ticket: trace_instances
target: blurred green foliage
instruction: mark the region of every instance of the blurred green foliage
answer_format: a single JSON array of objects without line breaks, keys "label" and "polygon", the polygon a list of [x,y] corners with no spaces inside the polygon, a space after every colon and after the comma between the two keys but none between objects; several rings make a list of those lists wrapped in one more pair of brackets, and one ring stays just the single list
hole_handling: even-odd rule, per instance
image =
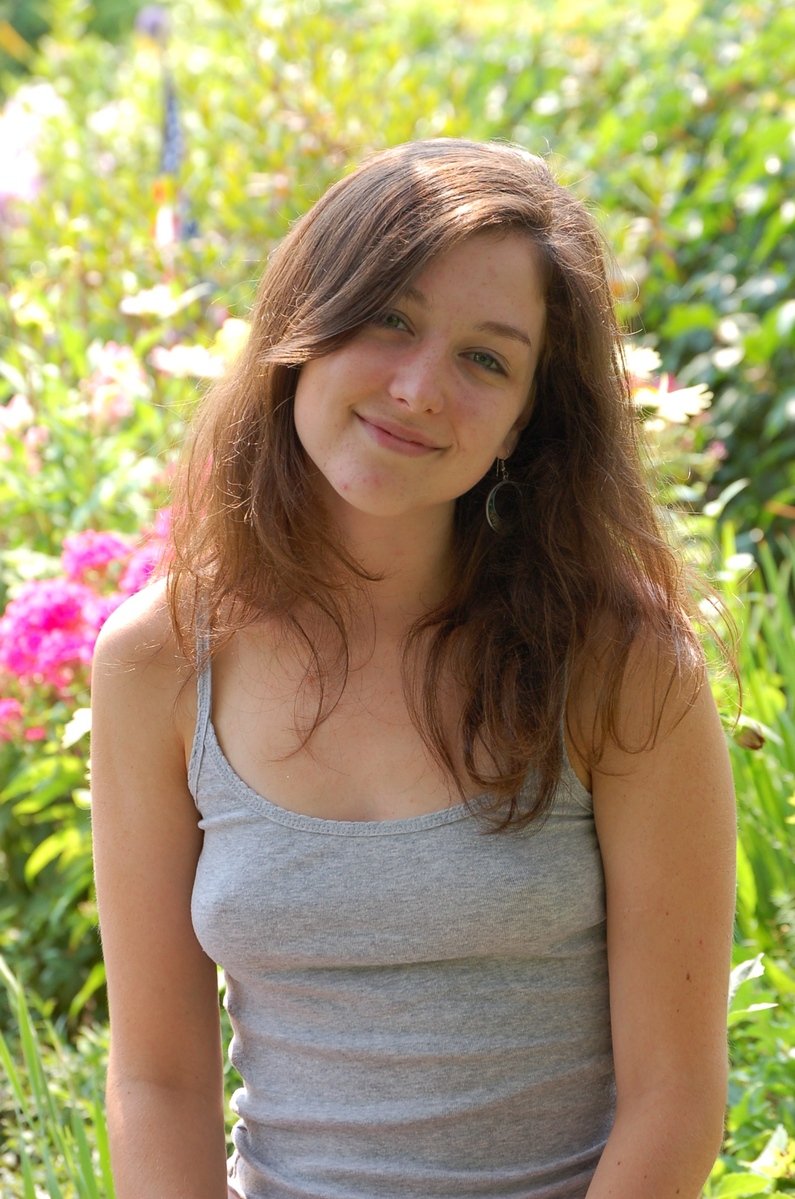
[{"label": "blurred green foliage", "polygon": [[[65,21],[78,17],[90,32],[108,40],[117,40],[131,29],[137,12],[143,5],[143,0],[96,0],[90,4],[82,0],[0,0],[0,72],[19,76],[29,69],[40,40],[47,34],[62,35]],[[11,81],[7,80],[5,87],[0,90],[0,96],[10,87]]]}]

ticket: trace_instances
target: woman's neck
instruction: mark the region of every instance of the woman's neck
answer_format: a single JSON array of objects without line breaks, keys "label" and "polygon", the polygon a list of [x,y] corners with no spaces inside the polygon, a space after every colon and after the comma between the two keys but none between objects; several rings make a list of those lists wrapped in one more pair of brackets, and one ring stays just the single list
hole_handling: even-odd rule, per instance
[{"label": "woman's neck", "polygon": [[338,531],[346,551],[375,581],[362,584],[362,611],[370,628],[374,622],[377,635],[402,637],[411,625],[426,612],[438,605],[450,591],[452,565],[453,509],[430,510],[394,518],[374,517],[355,511],[346,514],[344,524]]}]

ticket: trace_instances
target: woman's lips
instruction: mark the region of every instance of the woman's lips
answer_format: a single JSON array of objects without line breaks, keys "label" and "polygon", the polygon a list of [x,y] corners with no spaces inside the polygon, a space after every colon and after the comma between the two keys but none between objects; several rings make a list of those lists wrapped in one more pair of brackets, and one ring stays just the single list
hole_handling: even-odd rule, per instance
[{"label": "woman's lips", "polygon": [[381,446],[409,456],[421,456],[433,453],[442,448],[430,442],[422,434],[381,418],[366,418],[357,413],[357,418],[362,424],[369,435]]}]

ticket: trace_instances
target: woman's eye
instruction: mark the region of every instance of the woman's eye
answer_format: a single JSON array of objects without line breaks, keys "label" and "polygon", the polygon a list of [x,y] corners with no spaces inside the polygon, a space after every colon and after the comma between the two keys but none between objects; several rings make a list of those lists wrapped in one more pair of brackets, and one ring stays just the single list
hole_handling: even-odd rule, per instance
[{"label": "woman's eye", "polygon": [[379,319],[379,323],[388,328],[395,329],[403,329],[407,328],[405,320],[397,312],[387,312]]},{"label": "woman's eye", "polygon": [[492,355],[484,351],[475,351],[470,354],[470,359],[477,365],[481,366],[490,371],[506,374],[501,362]]}]

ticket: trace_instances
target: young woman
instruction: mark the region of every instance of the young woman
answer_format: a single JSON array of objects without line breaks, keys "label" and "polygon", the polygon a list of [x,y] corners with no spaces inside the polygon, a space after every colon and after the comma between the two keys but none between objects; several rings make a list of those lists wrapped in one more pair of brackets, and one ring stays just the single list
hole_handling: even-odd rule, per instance
[{"label": "young woman", "polygon": [[[727,756],[677,561],[661,535],[637,458],[635,424],[599,237],[584,207],[554,181],[543,161],[513,146],[438,139],[385,151],[336,184],[290,232],[268,266],[253,310],[251,338],[238,363],[205,397],[174,501],[174,544],[169,576],[124,604],[105,626],[96,649],[93,778],[96,872],[112,1027],[107,1103],[118,1199],[250,1199],[491,1199],[695,1199],[719,1149],[726,1087],[725,1009],[733,907],[734,812]],[[225,968],[233,1060],[242,1076],[231,1163],[225,1152],[216,962]]]}]

